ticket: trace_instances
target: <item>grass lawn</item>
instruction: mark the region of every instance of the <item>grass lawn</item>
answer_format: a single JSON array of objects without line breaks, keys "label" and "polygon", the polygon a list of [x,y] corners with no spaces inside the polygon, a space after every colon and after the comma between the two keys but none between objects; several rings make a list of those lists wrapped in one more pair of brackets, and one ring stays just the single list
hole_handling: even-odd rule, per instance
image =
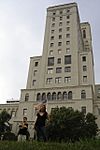
[{"label": "grass lawn", "polygon": [[51,142],[46,143],[33,141],[34,142],[16,142],[0,141],[0,150],[100,150],[100,140],[85,140],[87,141],[82,141],[74,143],[49,143]]}]

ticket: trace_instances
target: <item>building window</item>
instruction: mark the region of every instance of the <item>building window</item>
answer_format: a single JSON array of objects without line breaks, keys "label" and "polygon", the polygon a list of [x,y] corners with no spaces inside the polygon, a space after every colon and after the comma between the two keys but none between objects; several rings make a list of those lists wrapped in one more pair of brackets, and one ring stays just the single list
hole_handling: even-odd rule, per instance
[{"label": "building window", "polygon": [[61,58],[58,58],[57,60],[57,64],[61,64]]},{"label": "building window", "polygon": [[62,39],[62,35],[59,35],[59,39]]},{"label": "building window", "polygon": [[83,71],[87,71],[87,66],[83,66]]},{"label": "building window", "polygon": [[83,38],[86,38],[86,30],[83,30]]},{"label": "building window", "polygon": [[47,79],[46,83],[49,84],[53,83],[52,82],[52,78],[47,78]]},{"label": "building window", "polygon": [[62,68],[61,67],[57,67],[56,69],[56,73],[61,73],[62,72]]},{"label": "building window", "polygon": [[70,19],[70,15],[69,15],[65,18]]},{"label": "building window", "polygon": [[62,26],[62,22],[59,22],[59,26]]},{"label": "building window", "polygon": [[83,76],[83,82],[87,82],[87,76]]},{"label": "building window", "polygon": [[49,55],[53,55],[53,50],[50,50]]},{"label": "building window", "polygon": [[67,66],[66,68],[65,66],[65,72],[71,72],[71,66]]},{"label": "building window", "polygon": [[55,17],[54,18],[53,16],[52,21],[55,21]]},{"label": "building window", "polygon": [[86,94],[85,90],[82,90],[81,93],[81,99],[86,99]]},{"label": "building window", "polygon": [[61,54],[61,49],[58,49],[58,54]]},{"label": "building window", "polygon": [[23,116],[26,116],[27,114],[27,108],[24,108],[23,111]]},{"label": "building window", "polygon": [[16,115],[16,111],[12,110],[11,112],[11,116],[13,119]]},{"label": "building window", "polygon": [[64,11],[60,11],[59,14],[62,14],[63,12]]},{"label": "building window", "polygon": [[70,9],[67,9],[67,13],[71,12],[70,11]]},{"label": "building window", "polygon": [[55,83],[61,83],[61,77],[56,77],[55,79]]},{"label": "building window", "polygon": [[34,76],[36,76],[37,72],[37,70],[34,70]]},{"label": "building window", "polygon": [[53,68],[48,68],[47,72],[48,74],[52,74],[53,72]]},{"label": "building window", "polygon": [[36,83],[36,80],[33,80],[32,83],[33,87]]},{"label": "building window", "polygon": [[52,27],[55,27],[55,23],[52,23]]},{"label": "building window", "polygon": [[64,60],[65,64],[71,64],[71,55],[67,55],[67,57],[66,55]]},{"label": "building window", "polygon": [[51,99],[51,93],[47,93],[47,100],[50,101]]},{"label": "building window", "polygon": [[33,80],[32,82],[32,86],[34,86],[36,84],[36,80]]},{"label": "building window", "polygon": [[60,22],[62,19],[62,17],[60,17]]},{"label": "building window", "polygon": [[70,29],[70,27],[67,27],[66,30],[69,31]]},{"label": "building window", "polygon": [[56,100],[56,93],[54,91],[52,94],[52,100]]},{"label": "building window", "polygon": [[53,34],[55,30],[51,30],[51,34]]},{"label": "building window", "polygon": [[86,106],[82,106],[81,109],[81,110],[85,115],[86,113]]},{"label": "building window", "polygon": [[86,61],[86,56],[83,56],[82,59],[82,61]]},{"label": "building window", "polygon": [[70,43],[70,41],[66,41],[66,45],[69,45]]},{"label": "building window", "polygon": [[25,96],[25,101],[28,101],[29,99],[29,93],[26,93]]},{"label": "building window", "polygon": [[69,76],[70,77],[65,77],[64,79],[64,83],[68,83],[71,82],[71,77]]},{"label": "building window", "polygon": [[51,40],[54,40],[54,36],[51,36]]},{"label": "building window", "polygon": [[50,43],[50,47],[53,47],[54,45],[54,43]]},{"label": "building window", "polygon": [[53,12],[53,15],[57,14],[55,13],[57,12]]},{"label": "building window", "polygon": [[41,99],[41,94],[39,92],[37,95],[37,101],[40,101]]},{"label": "building window", "polygon": [[46,101],[46,94],[44,92],[42,95],[42,101]]},{"label": "building window", "polygon": [[67,100],[67,92],[63,92],[63,100]]},{"label": "building window", "polygon": [[62,44],[62,42],[58,42],[58,46],[61,46]]},{"label": "building window", "polygon": [[70,21],[67,21],[66,24],[69,25],[70,23]]},{"label": "building window", "polygon": [[66,38],[70,38],[70,34],[66,34]]},{"label": "building window", "polygon": [[66,53],[69,53],[70,52],[70,48],[66,48]]},{"label": "building window", "polygon": [[68,94],[68,99],[72,99],[72,91],[69,91]]},{"label": "building window", "polygon": [[62,99],[62,95],[61,92],[58,92],[57,96],[57,100],[61,100]]},{"label": "building window", "polygon": [[59,32],[62,32],[62,28],[59,28]]},{"label": "building window", "polygon": [[35,67],[39,66],[38,65],[38,62],[35,62]]},{"label": "building window", "polygon": [[49,57],[48,60],[48,66],[53,66],[54,64],[54,57]]},{"label": "building window", "polygon": [[100,88],[98,88],[98,94],[100,94]]}]

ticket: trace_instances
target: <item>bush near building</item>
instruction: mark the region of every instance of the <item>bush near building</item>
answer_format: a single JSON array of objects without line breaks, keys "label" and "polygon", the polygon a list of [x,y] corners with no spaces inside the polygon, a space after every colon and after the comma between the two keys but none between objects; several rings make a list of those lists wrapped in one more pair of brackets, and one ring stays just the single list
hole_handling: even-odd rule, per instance
[{"label": "bush near building", "polygon": [[52,109],[50,114],[50,118],[47,124],[47,128],[48,138],[50,141],[60,141],[58,142],[65,141],[76,141],[82,139],[90,138],[94,138],[97,134],[98,130],[98,127],[95,121],[96,119],[94,115],[90,113],[86,114],[86,115],[82,112],[77,111],[79,110],[73,111],[75,110],[71,109],[65,107],[57,108],[59,107]]}]

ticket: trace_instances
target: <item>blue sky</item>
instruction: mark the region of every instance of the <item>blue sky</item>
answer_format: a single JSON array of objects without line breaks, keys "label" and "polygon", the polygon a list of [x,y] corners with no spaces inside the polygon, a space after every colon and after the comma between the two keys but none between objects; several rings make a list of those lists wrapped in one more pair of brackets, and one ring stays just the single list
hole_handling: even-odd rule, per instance
[{"label": "blue sky", "polygon": [[95,79],[96,83],[100,83],[100,69],[99,65],[100,47],[99,41],[100,37],[100,21],[99,12],[100,0],[66,0],[40,0],[36,1],[30,0],[0,0],[0,103],[4,103],[7,101],[5,100],[14,99],[19,99],[20,97],[20,89],[26,88],[26,84],[27,80],[30,57],[33,56],[41,55],[42,53],[43,42],[45,26],[46,16],[46,11],[47,7],[55,5],[64,4],[72,2],[76,2],[78,5],[80,16],[81,23],[82,22],[86,21],[91,24],[92,34],[92,42],[94,55],[95,69]]}]

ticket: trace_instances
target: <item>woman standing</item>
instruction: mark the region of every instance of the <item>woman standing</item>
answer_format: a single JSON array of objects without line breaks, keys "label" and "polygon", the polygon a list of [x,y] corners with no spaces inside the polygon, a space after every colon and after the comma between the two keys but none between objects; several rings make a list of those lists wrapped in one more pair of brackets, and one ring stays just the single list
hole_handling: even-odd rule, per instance
[{"label": "woman standing", "polygon": [[37,135],[37,139],[39,142],[42,138],[44,142],[47,141],[46,130],[45,126],[46,122],[46,121],[48,118],[48,113],[46,111],[46,106],[45,105],[41,105],[40,108],[39,112],[37,113],[37,117],[34,128],[35,128]]}]

